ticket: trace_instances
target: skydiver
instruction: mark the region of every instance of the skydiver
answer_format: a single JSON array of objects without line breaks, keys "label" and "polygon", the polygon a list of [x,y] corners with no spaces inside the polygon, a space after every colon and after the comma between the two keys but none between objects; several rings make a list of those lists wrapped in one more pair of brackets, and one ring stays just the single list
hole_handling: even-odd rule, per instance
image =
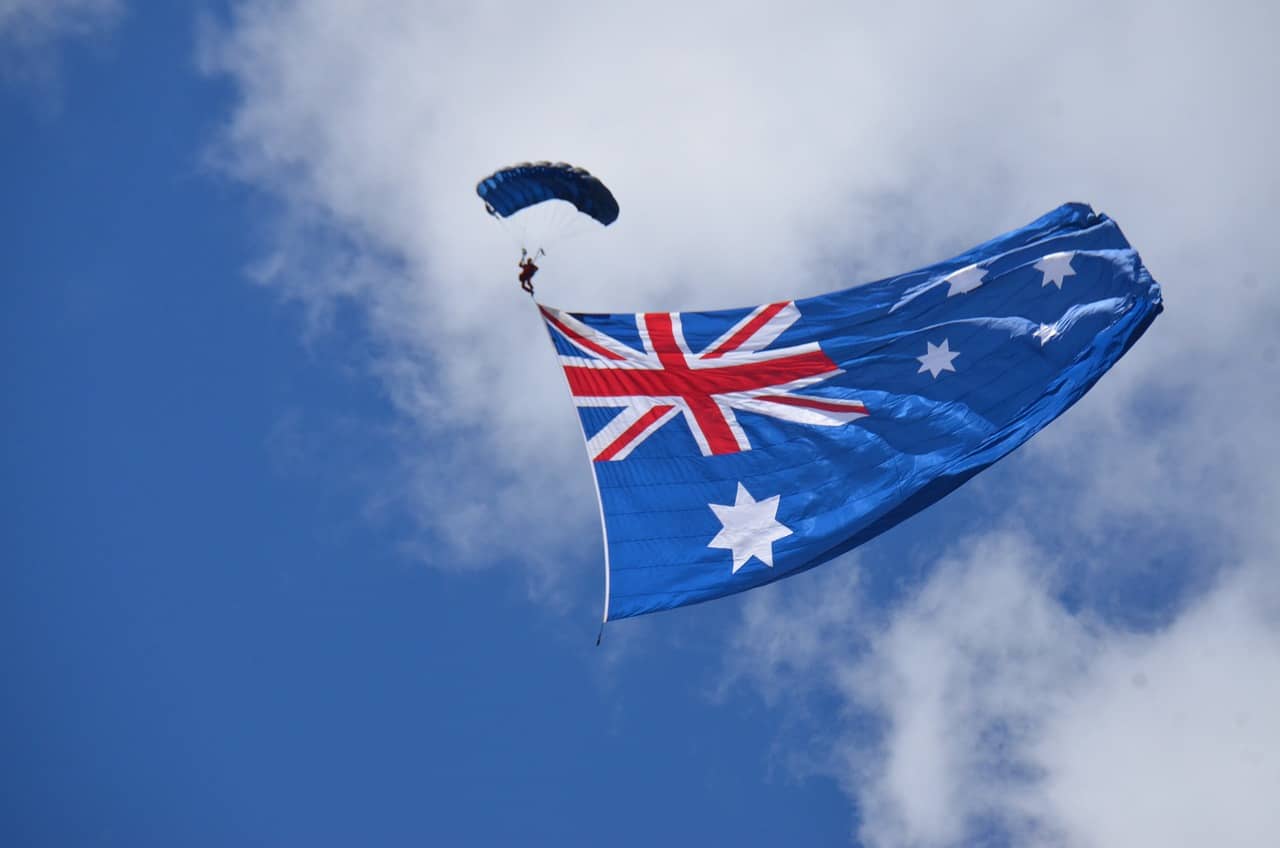
[{"label": "skydiver", "polygon": [[[521,255],[521,259],[518,265],[520,272],[518,278],[521,284],[522,289],[533,296],[534,291],[532,280],[539,268],[528,255],[526,250],[522,248]],[[541,256],[544,252],[540,249],[537,254]]]}]

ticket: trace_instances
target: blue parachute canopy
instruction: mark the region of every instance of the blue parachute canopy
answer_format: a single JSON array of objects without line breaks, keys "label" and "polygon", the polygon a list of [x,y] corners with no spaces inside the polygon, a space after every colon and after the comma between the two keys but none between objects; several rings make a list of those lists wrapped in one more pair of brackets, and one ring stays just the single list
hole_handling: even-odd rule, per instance
[{"label": "blue parachute canopy", "polygon": [[619,214],[619,206],[609,189],[598,179],[585,170],[565,163],[536,162],[519,164],[498,171],[480,181],[476,188],[477,193],[485,202],[487,210],[496,217],[505,218],[531,206],[550,200],[557,199],[569,202],[581,212],[606,226],[614,222]]}]

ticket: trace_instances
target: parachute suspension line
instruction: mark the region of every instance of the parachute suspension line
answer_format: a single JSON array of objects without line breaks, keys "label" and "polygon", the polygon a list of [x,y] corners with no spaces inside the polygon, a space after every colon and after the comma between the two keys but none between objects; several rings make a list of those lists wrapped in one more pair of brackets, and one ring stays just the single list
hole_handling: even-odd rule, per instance
[{"label": "parachute suspension line", "polygon": [[520,163],[494,172],[477,183],[475,191],[484,203],[487,213],[499,219],[525,250],[543,248],[575,229],[580,233],[583,222],[607,227],[617,219],[620,211],[616,199],[603,183],[584,169],[562,162],[539,161]]},{"label": "parachute suspension line", "polygon": [[490,213],[492,215],[515,245],[520,247],[523,250],[527,246],[523,243],[526,241],[525,234],[522,227],[518,224],[509,219],[495,213]]}]

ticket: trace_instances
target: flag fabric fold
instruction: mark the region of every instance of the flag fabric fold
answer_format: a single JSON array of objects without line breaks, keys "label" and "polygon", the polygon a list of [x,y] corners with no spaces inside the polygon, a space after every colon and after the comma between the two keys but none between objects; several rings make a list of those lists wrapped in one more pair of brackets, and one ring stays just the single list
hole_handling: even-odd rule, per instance
[{"label": "flag fabric fold", "polygon": [[540,306],[579,414],[595,474],[604,527],[606,558],[606,621],[722,597],[814,567],[866,541],[929,505],[1030,438],[1079,399],[1145,330],[1162,308],[1160,290],[1114,222],[1083,204],[1068,204],[1019,229],[928,268],[826,295],[741,309],[685,313],[581,314]]}]

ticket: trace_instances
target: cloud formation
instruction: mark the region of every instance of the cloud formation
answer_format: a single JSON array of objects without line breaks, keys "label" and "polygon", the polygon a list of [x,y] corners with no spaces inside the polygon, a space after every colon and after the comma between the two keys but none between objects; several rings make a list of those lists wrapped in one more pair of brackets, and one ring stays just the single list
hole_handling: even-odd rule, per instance
[{"label": "cloud formation", "polygon": [[804,747],[853,797],[868,844],[944,846],[996,829],[1042,844],[1064,844],[1201,843],[1208,827],[1243,846],[1276,829],[1260,793],[1274,794],[1277,742],[1275,551],[1280,545],[1280,452],[1276,448],[1279,295],[1268,277],[1280,263],[1280,243],[1270,234],[1280,213],[1278,54],[1270,43],[1280,21],[1275,5],[1087,1],[1069,6],[835,3],[617,4],[546,2],[534,18],[523,4],[491,0],[443,10],[406,0],[243,3],[205,45],[204,67],[233,81],[240,94],[218,151],[229,172],[276,198],[283,211],[258,276],[302,309],[315,333],[354,306],[369,341],[362,365],[400,415],[398,470],[375,496],[406,508],[424,530],[423,560],[442,567],[474,567],[517,554],[543,586],[559,586],[564,562],[594,554],[596,510],[575,420],[541,329],[515,283],[514,249],[472,195],[475,179],[515,160],[546,158],[577,162],[605,178],[623,204],[616,226],[552,254],[538,280],[546,302],[578,310],[683,309],[741,305],[863,282],[941,259],[1071,199],[1115,216],[1165,289],[1167,310],[1131,353],[1075,408],[1013,457],[957,494],[982,524],[1004,515],[993,534],[928,552],[948,563],[899,610],[866,603],[846,562],[755,593],[743,605],[746,667],[732,671],[783,710],[779,679],[833,695],[842,707],[837,728],[806,726]]},{"label": "cloud formation", "polygon": [[[1198,438],[1219,384],[1191,386],[1198,374],[1217,370],[1276,300],[1269,288],[1247,281],[1279,258],[1265,225],[1277,202],[1269,153],[1279,124],[1262,80],[1276,78],[1276,59],[1265,36],[1274,13],[1253,4],[1211,11],[1193,4],[1096,4],[1049,9],[997,3],[984,15],[925,6],[828,3],[738,5],[733,14],[671,2],[623,10],[586,3],[548,3],[533,22],[520,4],[480,3],[450,11],[390,0],[366,6],[329,2],[246,2],[206,48],[205,67],[234,79],[241,93],[221,148],[234,174],[273,193],[289,210],[263,276],[320,321],[341,303],[358,306],[376,350],[368,364],[412,428],[403,491],[430,532],[457,541],[448,561],[482,562],[487,552],[465,544],[496,505],[522,538],[555,547],[591,527],[590,489],[570,413],[550,359],[528,354],[546,345],[513,281],[512,248],[472,195],[475,178],[513,160],[543,157],[577,162],[604,176],[623,202],[616,227],[551,257],[540,279],[542,297],[554,304],[590,310],[730,306],[861,282],[941,258],[1071,198],[1091,200],[1123,223],[1168,291],[1169,315],[1096,393],[1090,427],[1132,427],[1131,397],[1153,381],[1169,396],[1194,393],[1198,401],[1179,410],[1160,441]],[[1122,457],[1145,492],[1167,464],[1138,450]],[[543,486],[566,491],[573,518],[558,522],[537,504]],[[1185,474],[1215,474],[1192,456]],[[1259,340],[1257,356],[1275,356],[1275,343]],[[434,495],[447,480],[452,510]],[[430,446],[449,442],[449,460]]]},{"label": "cloud formation", "polygon": [[1280,578],[1270,562],[1249,563],[1225,572],[1213,588],[1160,630],[1133,632],[1068,609],[1057,595],[1052,557],[1015,532],[980,539],[940,566],[933,578],[886,622],[837,572],[788,593],[757,593],[747,606],[745,627],[728,652],[735,682],[749,682],[771,700],[794,701],[816,690],[835,697],[845,721],[816,745],[807,769],[836,777],[855,802],[861,822],[857,837],[868,846],[945,846],[980,843],[998,833],[1016,845],[1196,845],[1208,840],[1243,846],[1268,846],[1280,822],[1273,800],[1280,775]]}]

